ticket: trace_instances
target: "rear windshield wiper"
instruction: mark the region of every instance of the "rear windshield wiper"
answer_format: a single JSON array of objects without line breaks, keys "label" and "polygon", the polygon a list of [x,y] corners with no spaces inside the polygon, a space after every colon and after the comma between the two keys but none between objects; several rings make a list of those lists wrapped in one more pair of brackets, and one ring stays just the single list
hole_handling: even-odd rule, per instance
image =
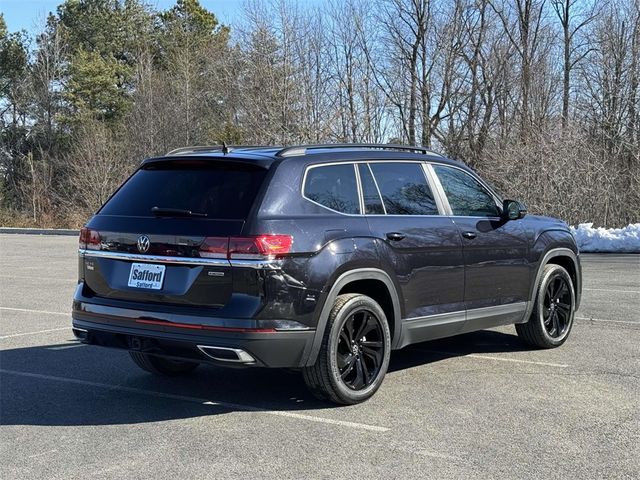
[{"label": "rear windshield wiper", "polygon": [[195,212],[185,209],[168,208],[155,206],[151,208],[151,213],[156,216],[175,217],[207,217],[207,213]]}]

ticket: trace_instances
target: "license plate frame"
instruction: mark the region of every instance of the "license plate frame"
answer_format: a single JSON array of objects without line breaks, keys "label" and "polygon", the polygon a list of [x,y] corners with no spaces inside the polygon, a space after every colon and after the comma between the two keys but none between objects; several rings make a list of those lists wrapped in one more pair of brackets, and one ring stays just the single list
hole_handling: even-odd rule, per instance
[{"label": "license plate frame", "polygon": [[161,290],[163,287],[166,271],[166,266],[164,265],[143,263],[132,263],[131,266],[127,286],[133,288],[143,290]]}]

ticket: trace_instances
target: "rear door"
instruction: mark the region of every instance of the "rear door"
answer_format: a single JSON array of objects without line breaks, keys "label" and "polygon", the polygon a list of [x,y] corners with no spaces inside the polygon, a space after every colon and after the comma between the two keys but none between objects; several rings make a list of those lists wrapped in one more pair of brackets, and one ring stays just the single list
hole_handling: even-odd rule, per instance
[{"label": "rear door", "polygon": [[233,284],[232,270],[226,256],[226,239],[230,236],[239,235],[266,173],[265,168],[239,163],[180,159],[174,161],[153,163],[137,171],[112,197],[88,223],[87,243],[81,262],[85,295],[98,298],[170,305],[218,307],[224,306],[231,296]]},{"label": "rear door", "polygon": [[462,169],[445,165],[433,164],[432,167],[446,198],[452,219],[456,226],[463,246],[465,269],[465,292],[464,296],[469,324],[482,322],[485,317],[488,323],[501,323],[497,317],[504,315],[504,320],[507,324],[520,310],[524,311],[524,304],[528,299],[530,268],[528,261],[528,241],[524,222],[512,221],[506,222],[502,220],[499,200],[492,193],[478,178]]},{"label": "rear door", "polygon": [[[460,238],[452,219],[442,213],[426,177],[423,162],[370,162],[359,166],[366,215],[372,232],[381,242],[382,251],[380,257],[394,273],[401,286],[404,299],[405,332],[409,332],[410,337],[405,336],[405,343],[452,334],[463,324],[454,320],[464,320],[463,290],[464,272]],[[460,314],[458,318],[450,317],[452,311]]]}]

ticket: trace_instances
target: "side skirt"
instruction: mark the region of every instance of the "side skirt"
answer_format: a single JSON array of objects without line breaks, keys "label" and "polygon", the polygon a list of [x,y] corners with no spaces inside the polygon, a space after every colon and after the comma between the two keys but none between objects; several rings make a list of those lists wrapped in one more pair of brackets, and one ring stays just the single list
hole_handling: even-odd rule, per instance
[{"label": "side skirt", "polygon": [[439,314],[407,319],[403,320],[402,337],[398,348],[425,341],[437,339],[508,324],[521,323],[525,321],[524,315],[528,308],[530,302],[520,302],[510,304]]}]

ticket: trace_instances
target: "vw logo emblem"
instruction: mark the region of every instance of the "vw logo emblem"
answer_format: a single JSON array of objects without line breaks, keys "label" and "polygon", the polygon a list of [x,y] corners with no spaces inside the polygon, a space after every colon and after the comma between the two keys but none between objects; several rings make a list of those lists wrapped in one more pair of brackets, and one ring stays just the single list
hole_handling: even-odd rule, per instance
[{"label": "vw logo emblem", "polygon": [[149,237],[145,235],[141,235],[137,240],[137,247],[139,252],[141,253],[145,253],[149,250],[150,246],[150,242]]}]

